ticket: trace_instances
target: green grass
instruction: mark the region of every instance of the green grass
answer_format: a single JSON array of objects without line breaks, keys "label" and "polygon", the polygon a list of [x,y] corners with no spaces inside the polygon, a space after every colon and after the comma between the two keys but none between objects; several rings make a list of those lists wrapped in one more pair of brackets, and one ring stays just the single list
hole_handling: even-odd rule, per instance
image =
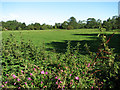
[{"label": "green grass", "polygon": [[[86,43],[88,43],[89,46],[91,46],[91,50],[93,50],[93,52],[96,48],[97,49],[98,44],[96,40],[98,39],[97,37],[98,33],[100,33],[98,29],[79,29],[75,30],[32,30],[16,31],[2,31],[2,38],[5,39],[9,36],[10,33],[12,33],[17,37],[15,38],[19,41],[21,39],[21,35],[26,41],[30,40],[32,41],[34,45],[40,46],[44,42],[47,48],[49,48],[46,50],[50,50],[52,48],[57,49],[61,52],[62,50],[63,52],[65,51],[61,49],[66,49],[67,45],[67,42],[70,41],[71,41],[71,45],[74,46],[79,42],[81,43],[82,52],[83,50],[84,52],[83,45]],[[120,42],[120,32],[116,32],[114,36],[114,41],[113,38],[110,44],[114,45],[111,47],[115,48],[119,48],[118,46],[120,45],[118,45]],[[108,32],[104,32],[106,31],[102,32],[103,33],[108,35],[109,36],[113,33],[112,31]]]}]

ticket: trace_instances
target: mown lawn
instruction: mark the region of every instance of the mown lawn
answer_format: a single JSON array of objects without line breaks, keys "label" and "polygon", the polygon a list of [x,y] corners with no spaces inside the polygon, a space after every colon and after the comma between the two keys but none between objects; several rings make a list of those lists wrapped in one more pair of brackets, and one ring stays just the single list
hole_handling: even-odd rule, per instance
[{"label": "mown lawn", "polygon": [[[53,48],[59,52],[65,52],[64,49],[66,49],[67,45],[67,42],[70,41],[72,46],[75,47],[78,42],[82,44],[81,45],[82,51],[84,51],[83,47],[85,43],[89,43],[88,44],[91,48],[92,51],[95,51],[98,47],[99,41],[97,41],[98,37],[97,37],[99,33],[102,33],[97,29],[79,29],[75,30],[32,30],[16,31],[2,31],[2,39],[5,39],[10,36],[8,35],[11,34],[11,33],[15,35],[15,37],[19,42],[22,36],[22,38],[26,41],[30,40],[34,43],[32,44],[39,46],[43,44],[44,42],[45,44],[45,45],[47,49],[47,50],[51,50]],[[111,39],[110,44],[111,47],[116,48],[117,53],[118,51],[120,40],[120,32],[115,32],[115,34],[113,38]],[[105,32],[101,32],[107,35],[109,38],[113,32],[109,31],[111,32],[107,32],[103,31]]]}]

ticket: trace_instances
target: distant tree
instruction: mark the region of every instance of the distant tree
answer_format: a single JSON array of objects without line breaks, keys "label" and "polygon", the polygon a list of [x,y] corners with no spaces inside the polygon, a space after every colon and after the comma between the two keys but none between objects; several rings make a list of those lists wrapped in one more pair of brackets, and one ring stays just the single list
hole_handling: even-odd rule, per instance
[{"label": "distant tree", "polygon": [[86,27],[88,28],[92,28],[93,30],[96,26],[96,20],[93,18],[88,18],[87,20],[87,24]]},{"label": "distant tree", "polygon": [[111,20],[112,28],[113,29],[117,29],[117,20],[115,20],[119,17],[117,16],[113,16]]},{"label": "distant tree", "polygon": [[45,30],[48,29],[47,25],[45,23],[41,25],[41,30]]},{"label": "distant tree", "polygon": [[34,26],[34,30],[40,30],[41,26],[39,23],[35,23]]},{"label": "distant tree", "polygon": [[11,20],[13,21],[2,22],[3,29],[4,28],[5,28],[9,30],[18,30],[18,26],[19,28],[21,26],[21,22],[15,21],[17,20]]},{"label": "distant tree", "polygon": [[116,18],[117,22],[116,20],[117,29],[120,29],[120,17]]},{"label": "distant tree", "polygon": [[33,23],[31,24],[28,25],[28,30],[34,30],[34,24]]},{"label": "distant tree", "polygon": [[20,27],[21,27],[22,30],[26,30],[27,28],[26,29],[26,24],[24,23],[22,23]]},{"label": "distant tree", "polygon": [[72,25],[73,29],[78,29],[78,24],[75,18],[74,17],[70,17],[70,19],[68,19],[68,27],[69,25],[71,27]]},{"label": "distant tree", "polygon": [[85,24],[85,20],[81,21],[80,19],[78,22],[78,27],[79,29],[84,28],[85,28],[86,22]]},{"label": "distant tree", "polygon": [[68,23],[69,22],[65,21],[61,24],[62,29],[67,29],[68,25]]},{"label": "distant tree", "polygon": [[67,30],[75,29],[72,27],[74,26],[69,25],[68,24]]}]

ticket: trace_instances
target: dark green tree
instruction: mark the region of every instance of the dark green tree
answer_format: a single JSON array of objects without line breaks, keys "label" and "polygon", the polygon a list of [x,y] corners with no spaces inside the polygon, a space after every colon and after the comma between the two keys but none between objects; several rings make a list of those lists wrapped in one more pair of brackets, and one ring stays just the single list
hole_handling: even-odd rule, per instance
[{"label": "dark green tree", "polygon": [[96,26],[96,24],[97,24],[95,19],[93,18],[88,18],[87,20],[87,24],[86,27],[88,28],[92,28],[93,30]]},{"label": "dark green tree", "polygon": [[67,29],[68,25],[68,23],[69,22],[65,21],[61,24],[62,29]]},{"label": "dark green tree", "polygon": [[74,17],[70,17],[70,19],[68,19],[68,25],[69,27],[73,27],[73,29],[78,29],[78,24],[75,18]]}]

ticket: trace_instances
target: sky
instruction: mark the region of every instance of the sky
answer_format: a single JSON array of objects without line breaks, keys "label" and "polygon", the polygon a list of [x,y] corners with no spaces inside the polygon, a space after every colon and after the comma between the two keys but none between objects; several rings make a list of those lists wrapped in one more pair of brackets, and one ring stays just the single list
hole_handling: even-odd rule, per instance
[{"label": "sky", "polygon": [[84,2],[79,0],[66,0],[66,2],[61,0],[60,2],[60,0],[54,1],[56,0],[52,0],[48,2],[48,0],[43,0],[45,1],[39,0],[40,1],[36,0],[17,0],[18,1],[12,0],[1,0],[0,7],[0,21],[16,20],[20,22],[24,22],[27,24],[33,23],[37,22],[41,24],[45,23],[50,25],[54,25],[56,23],[63,23],[63,22],[68,20],[72,15],[74,17],[78,20],[76,21],[83,20],[87,20],[88,18],[92,18],[104,20],[107,20],[109,17],[112,18],[112,16],[118,15],[118,1],[120,0],[107,0],[101,1],[103,0],[98,0],[98,2],[96,2],[93,0],[89,0],[89,3],[88,0],[84,0]]}]

